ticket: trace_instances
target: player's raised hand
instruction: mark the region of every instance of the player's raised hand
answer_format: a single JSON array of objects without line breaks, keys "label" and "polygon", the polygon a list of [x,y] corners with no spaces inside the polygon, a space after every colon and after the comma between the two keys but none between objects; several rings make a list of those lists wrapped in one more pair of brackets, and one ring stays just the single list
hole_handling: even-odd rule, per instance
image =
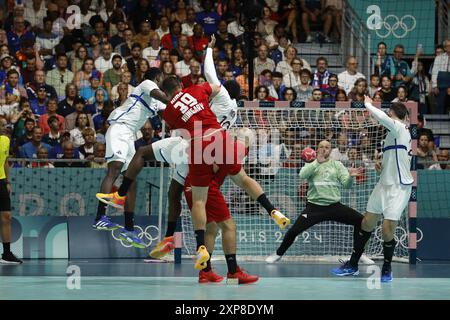
[{"label": "player's raised hand", "polygon": [[213,49],[215,47],[216,39],[214,34],[211,35],[211,41],[208,43],[208,47]]},{"label": "player's raised hand", "polygon": [[360,176],[364,173],[364,169],[363,167],[359,167],[357,168],[353,167],[349,169],[349,172],[350,176],[355,177]]},{"label": "player's raised hand", "polygon": [[365,100],[364,101],[365,103],[369,103],[372,104],[373,100],[369,97],[371,96],[365,95]]},{"label": "player's raised hand", "polygon": [[375,163],[375,169],[379,174],[382,170],[382,160],[377,160]]}]

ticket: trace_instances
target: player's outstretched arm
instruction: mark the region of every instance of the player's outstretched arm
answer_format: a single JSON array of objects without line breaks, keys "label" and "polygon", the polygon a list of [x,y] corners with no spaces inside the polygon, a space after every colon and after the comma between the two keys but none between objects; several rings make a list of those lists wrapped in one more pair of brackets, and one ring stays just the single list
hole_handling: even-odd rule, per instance
[{"label": "player's outstretched arm", "polygon": [[220,85],[210,84],[212,91],[211,96],[210,94],[210,98],[212,98],[218,94],[220,90],[221,86]]},{"label": "player's outstretched arm", "polygon": [[396,131],[395,121],[388,116],[381,110],[372,105],[372,100],[369,96],[365,96],[365,106],[368,111],[385,127],[389,130],[392,131]]},{"label": "player's outstretched arm", "polygon": [[153,89],[150,93],[150,95],[151,97],[156,99],[160,101],[165,104],[168,104],[170,100],[169,99],[166,94],[162,91],[158,89]]},{"label": "player's outstretched arm", "polygon": [[221,84],[217,76],[213,59],[213,49],[215,45],[216,40],[214,35],[211,36],[211,41],[209,42],[208,47],[206,51],[206,54],[204,64],[204,71],[205,77],[208,83],[212,84],[219,85]]}]

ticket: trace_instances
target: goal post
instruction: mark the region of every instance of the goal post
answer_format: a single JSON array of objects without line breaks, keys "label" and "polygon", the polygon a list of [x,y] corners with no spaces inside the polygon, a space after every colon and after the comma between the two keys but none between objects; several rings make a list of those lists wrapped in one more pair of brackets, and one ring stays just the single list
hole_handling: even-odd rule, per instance
[{"label": "goal post", "polygon": [[[353,186],[347,189],[342,189],[342,203],[364,214],[368,199],[378,179],[375,167],[376,160],[382,157],[381,144],[386,132],[370,115],[361,103],[342,102],[329,104],[309,102],[293,103],[290,108],[286,102],[265,103],[245,102],[238,112],[238,118],[235,125],[230,131],[232,135],[237,136],[242,128],[251,129],[251,144],[244,168],[250,176],[260,183],[268,197],[279,210],[290,218],[292,225],[306,205],[307,184],[299,178],[299,171],[305,164],[301,157],[301,151],[308,146],[315,149],[320,141],[326,139],[332,143],[332,158],[341,160],[346,167],[359,166],[364,167],[364,173],[355,179]],[[237,227],[237,254],[240,260],[261,260],[276,251],[286,232],[278,227],[259,204],[249,198],[227,179],[221,189]],[[301,233],[283,257],[285,261],[311,260],[316,261],[334,261],[350,256],[353,245],[353,227],[335,222],[323,222]],[[415,211],[416,180],[410,204],[400,222],[395,235],[398,242],[394,255],[396,261],[414,262],[416,245]],[[190,212],[183,200],[181,249],[184,257],[195,255],[195,241]],[[365,253],[372,258],[382,257],[382,246],[381,223],[372,235]],[[413,141],[413,155],[417,144],[417,103],[408,103]],[[214,251],[214,258],[223,256],[220,231]],[[412,169],[415,170],[415,160],[413,156]],[[390,105],[382,105],[383,109]]]}]

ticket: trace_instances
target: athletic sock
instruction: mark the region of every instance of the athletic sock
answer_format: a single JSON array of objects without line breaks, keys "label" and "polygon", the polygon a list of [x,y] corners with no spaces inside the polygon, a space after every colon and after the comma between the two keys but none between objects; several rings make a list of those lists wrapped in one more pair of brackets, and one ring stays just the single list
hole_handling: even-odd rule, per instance
[{"label": "athletic sock", "polygon": [[372,232],[367,232],[359,228],[357,229],[355,228],[353,239],[353,251],[350,260],[350,265],[353,267],[357,267],[358,265],[359,260],[361,256],[364,251],[365,246],[368,240],[370,239]]},{"label": "athletic sock", "polygon": [[205,230],[195,230],[195,235],[197,247],[197,251],[199,247],[205,244],[205,239],[204,241],[205,235]]},{"label": "athletic sock", "polygon": [[126,177],[124,175],[122,183],[118,190],[119,197],[120,196],[125,196],[127,193],[130,187],[134,180]]},{"label": "athletic sock", "polygon": [[263,194],[258,197],[257,200],[258,203],[265,208],[269,215],[270,215],[273,210],[275,210],[275,208],[272,204],[267,198],[264,192]]},{"label": "athletic sock", "polygon": [[125,229],[128,231],[134,231],[134,212],[126,212],[124,213],[125,219]]},{"label": "athletic sock", "polygon": [[3,242],[3,252],[4,254],[9,253],[10,253],[10,243],[8,242]]},{"label": "athletic sock", "polygon": [[236,273],[237,269],[237,267],[236,254],[227,254],[229,255],[225,255],[226,263],[227,263],[228,271],[231,275],[232,274]]},{"label": "athletic sock", "polygon": [[107,204],[104,203],[100,201],[99,200],[98,205],[97,212],[95,220],[96,221],[100,220],[102,216],[104,216],[106,214],[106,210]]},{"label": "athletic sock", "polygon": [[210,257],[208,261],[207,260],[207,264],[206,268],[203,269],[203,271],[208,272],[212,269],[211,264],[211,259],[212,253],[209,252]]},{"label": "athletic sock", "polygon": [[176,221],[174,222],[172,221],[168,221],[168,224],[166,232],[165,237],[169,237],[173,236],[176,228],[177,223]]},{"label": "athletic sock", "polygon": [[383,242],[383,248],[384,260],[383,269],[392,267],[391,266],[391,264],[394,252],[396,245],[397,244],[395,239],[390,240],[392,241],[387,242]]}]

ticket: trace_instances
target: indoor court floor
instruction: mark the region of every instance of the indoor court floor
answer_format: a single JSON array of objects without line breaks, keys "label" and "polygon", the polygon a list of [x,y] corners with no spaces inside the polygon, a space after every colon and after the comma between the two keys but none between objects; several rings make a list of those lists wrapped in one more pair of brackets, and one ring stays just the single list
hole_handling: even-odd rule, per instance
[{"label": "indoor court floor", "polygon": [[[197,273],[191,261],[185,261],[180,265],[169,263],[146,263],[142,260],[122,259],[99,260],[93,259],[76,261],[58,260],[25,260],[24,264],[19,266],[0,265],[0,300],[15,299],[32,299],[91,300],[95,299],[170,300],[324,300],[332,299],[353,300],[379,299],[384,300],[414,300],[418,299],[433,300],[450,299],[450,264],[423,262],[413,266],[406,264],[393,263],[394,279],[393,283],[382,283],[377,289],[375,282],[368,279],[367,266],[360,266],[360,276],[340,278],[331,275],[330,270],[339,264],[307,263],[281,263],[270,265],[260,262],[248,262],[240,264],[246,270],[261,277],[257,283],[249,285],[227,285],[225,280],[219,284],[197,284]],[[80,271],[80,289],[68,289],[77,281],[67,275],[70,265],[76,265]],[[222,275],[226,275],[226,265],[224,261],[212,262],[217,272]]]}]

